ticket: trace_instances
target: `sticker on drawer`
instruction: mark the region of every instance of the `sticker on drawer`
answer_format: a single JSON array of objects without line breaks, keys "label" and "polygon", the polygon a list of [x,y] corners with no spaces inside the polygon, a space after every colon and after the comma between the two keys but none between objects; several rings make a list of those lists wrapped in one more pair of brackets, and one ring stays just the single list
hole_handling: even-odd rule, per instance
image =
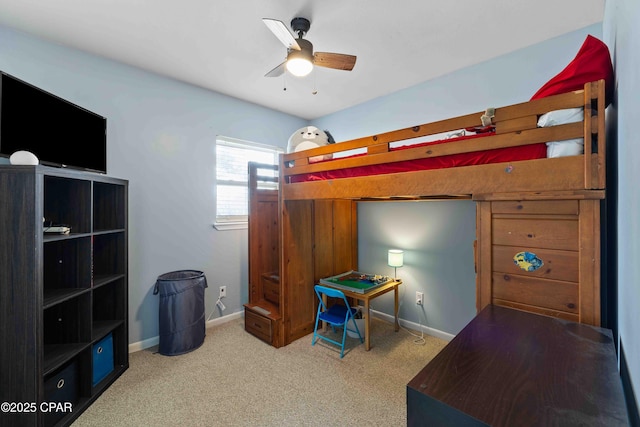
[{"label": "sticker on drawer", "polygon": [[521,251],[514,255],[513,259],[515,264],[521,269],[528,272],[532,272],[537,270],[542,267],[545,263],[534,253],[525,251]]}]

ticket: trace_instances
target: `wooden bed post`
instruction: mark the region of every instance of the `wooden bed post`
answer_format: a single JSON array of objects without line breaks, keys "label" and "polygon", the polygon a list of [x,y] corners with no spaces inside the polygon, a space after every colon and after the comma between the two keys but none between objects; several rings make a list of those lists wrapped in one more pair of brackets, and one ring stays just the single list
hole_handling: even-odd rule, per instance
[{"label": "wooden bed post", "polygon": [[600,225],[600,200],[580,200],[580,206],[579,229],[580,253],[579,276],[579,293],[580,297],[579,304],[579,322],[599,326],[601,322],[601,312],[600,308],[601,302],[600,290],[601,258]]},{"label": "wooden bed post", "polygon": [[[585,189],[605,189],[606,164],[606,154],[605,103],[605,84],[603,80],[586,84],[584,90],[584,169]],[[597,153],[593,153],[593,136],[595,135],[597,142]]]},{"label": "wooden bed post", "polygon": [[597,109],[598,111],[597,120],[594,124],[598,137],[598,147],[597,168],[598,172],[597,176],[598,180],[594,188],[601,189],[606,189],[606,137],[605,110],[606,108],[605,85],[604,79],[591,84],[596,87],[593,91],[597,96]]}]

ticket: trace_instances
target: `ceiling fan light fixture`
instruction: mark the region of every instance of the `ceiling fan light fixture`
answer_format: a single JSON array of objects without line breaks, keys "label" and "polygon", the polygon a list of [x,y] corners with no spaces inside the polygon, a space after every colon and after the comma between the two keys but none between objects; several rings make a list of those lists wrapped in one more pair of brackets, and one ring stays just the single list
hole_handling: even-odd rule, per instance
[{"label": "ceiling fan light fixture", "polygon": [[286,67],[289,72],[295,76],[299,77],[303,77],[307,75],[311,72],[313,68],[313,64],[309,60],[305,58],[295,57],[297,58],[291,58],[286,62]]},{"label": "ceiling fan light fixture", "polygon": [[302,50],[290,50],[287,58],[286,67],[289,72],[295,76],[299,77],[303,77],[309,74],[313,68],[313,60],[312,51],[313,47],[311,43],[302,39],[298,39],[298,43]]},{"label": "ceiling fan light fixture", "polygon": [[273,19],[263,17],[263,21],[272,32],[287,48],[287,59],[282,63],[267,73],[264,77],[277,77],[281,75],[286,71],[295,76],[299,77],[303,77],[309,74],[315,66],[333,69],[351,71],[356,63],[356,56],[337,53],[325,52],[317,52],[314,54],[313,46],[311,42],[303,38],[310,28],[310,22],[307,18],[297,17],[291,21],[291,28],[298,36],[297,40],[289,31],[283,22]]}]

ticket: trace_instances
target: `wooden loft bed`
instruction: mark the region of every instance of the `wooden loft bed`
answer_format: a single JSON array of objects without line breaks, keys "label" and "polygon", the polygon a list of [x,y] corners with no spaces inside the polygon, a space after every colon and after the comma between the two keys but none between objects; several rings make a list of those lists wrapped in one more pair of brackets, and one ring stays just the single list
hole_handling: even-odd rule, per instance
[{"label": "wooden loft bed", "polygon": [[[480,126],[481,112],[421,125],[284,155],[280,167],[283,200],[303,200],[348,198],[355,199],[378,197],[430,197],[448,195],[462,195],[468,197],[478,194],[489,194],[499,192],[548,192],[552,191],[578,193],[605,189],[605,136],[604,125],[605,95],[604,80],[585,84],[581,90],[496,109],[494,119],[495,135],[448,144],[440,144],[393,151],[391,145],[396,142]],[[434,158],[472,152],[530,145],[584,137],[584,155],[555,158],[546,158],[443,169],[423,170],[402,173],[362,176],[346,179],[315,180],[308,182],[296,182],[296,178],[348,168],[369,166],[381,168],[388,163]],[[580,122],[544,128],[537,127],[538,117],[547,112],[578,107],[584,107],[584,119]],[[366,155],[337,158],[341,152],[358,149],[366,150]],[[313,163],[309,159],[332,154],[333,160]]]},{"label": "wooden loft bed", "polygon": [[[490,304],[499,305],[599,326],[600,322],[600,207],[605,195],[605,95],[604,80],[584,84],[584,89],[496,109],[493,121],[494,131],[490,135],[444,143],[419,144],[397,149],[402,142],[479,126],[481,112],[281,156],[279,168],[279,190],[270,192],[271,204],[278,196],[277,211],[273,219],[259,219],[278,223],[278,304],[275,310],[264,297],[264,287],[256,286],[258,276],[269,272],[250,273],[250,300],[246,307],[253,325],[247,324],[247,330],[256,334],[257,324],[270,330],[261,338],[278,348],[312,332],[315,312],[313,285],[320,278],[357,268],[357,201],[372,199],[415,200],[447,197],[471,199],[477,202],[477,229],[475,246],[477,311]],[[368,173],[382,171],[386,166],[433,159],[444,159],[485,150],[511,150],[575,138],[584,138],[584,154],[555,158],[535,158],[524,160],[502,160],[492,163],[450,168],[409,171],[351,177],[323,179],[350,168],[365,168]],[[578,122],[543,128],[537,126],[538,118],[546,112],[582,107],[584,117]],[[261,263],[254,247],[260,241],[251,230],[254,212],[250,212],[250,268]],[[365,151],[356,156],[338,157],[346,150]],[[332,154],[333,159],[314,163],[312,159]],[[263,305],[272,308],[266,317],[258,311]],[[260,197],[250,186],[250,197]]]}]

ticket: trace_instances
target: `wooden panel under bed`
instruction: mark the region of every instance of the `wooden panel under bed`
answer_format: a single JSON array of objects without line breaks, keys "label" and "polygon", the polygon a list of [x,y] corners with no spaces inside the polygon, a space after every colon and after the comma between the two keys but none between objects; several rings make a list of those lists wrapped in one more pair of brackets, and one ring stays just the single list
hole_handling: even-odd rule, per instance
[{"label": "wooden panel under bed", "polygon": [[[478,311],[490,304],[506,306],[523,310],[593,325],[600,325],[600,194],[596,192],[554,194],[564,199],[550,199],[550,194],[522,194],[476,195],[477,207],[477,287],[476,298]],[[504,200],[508,198],[520,200]]]}]

